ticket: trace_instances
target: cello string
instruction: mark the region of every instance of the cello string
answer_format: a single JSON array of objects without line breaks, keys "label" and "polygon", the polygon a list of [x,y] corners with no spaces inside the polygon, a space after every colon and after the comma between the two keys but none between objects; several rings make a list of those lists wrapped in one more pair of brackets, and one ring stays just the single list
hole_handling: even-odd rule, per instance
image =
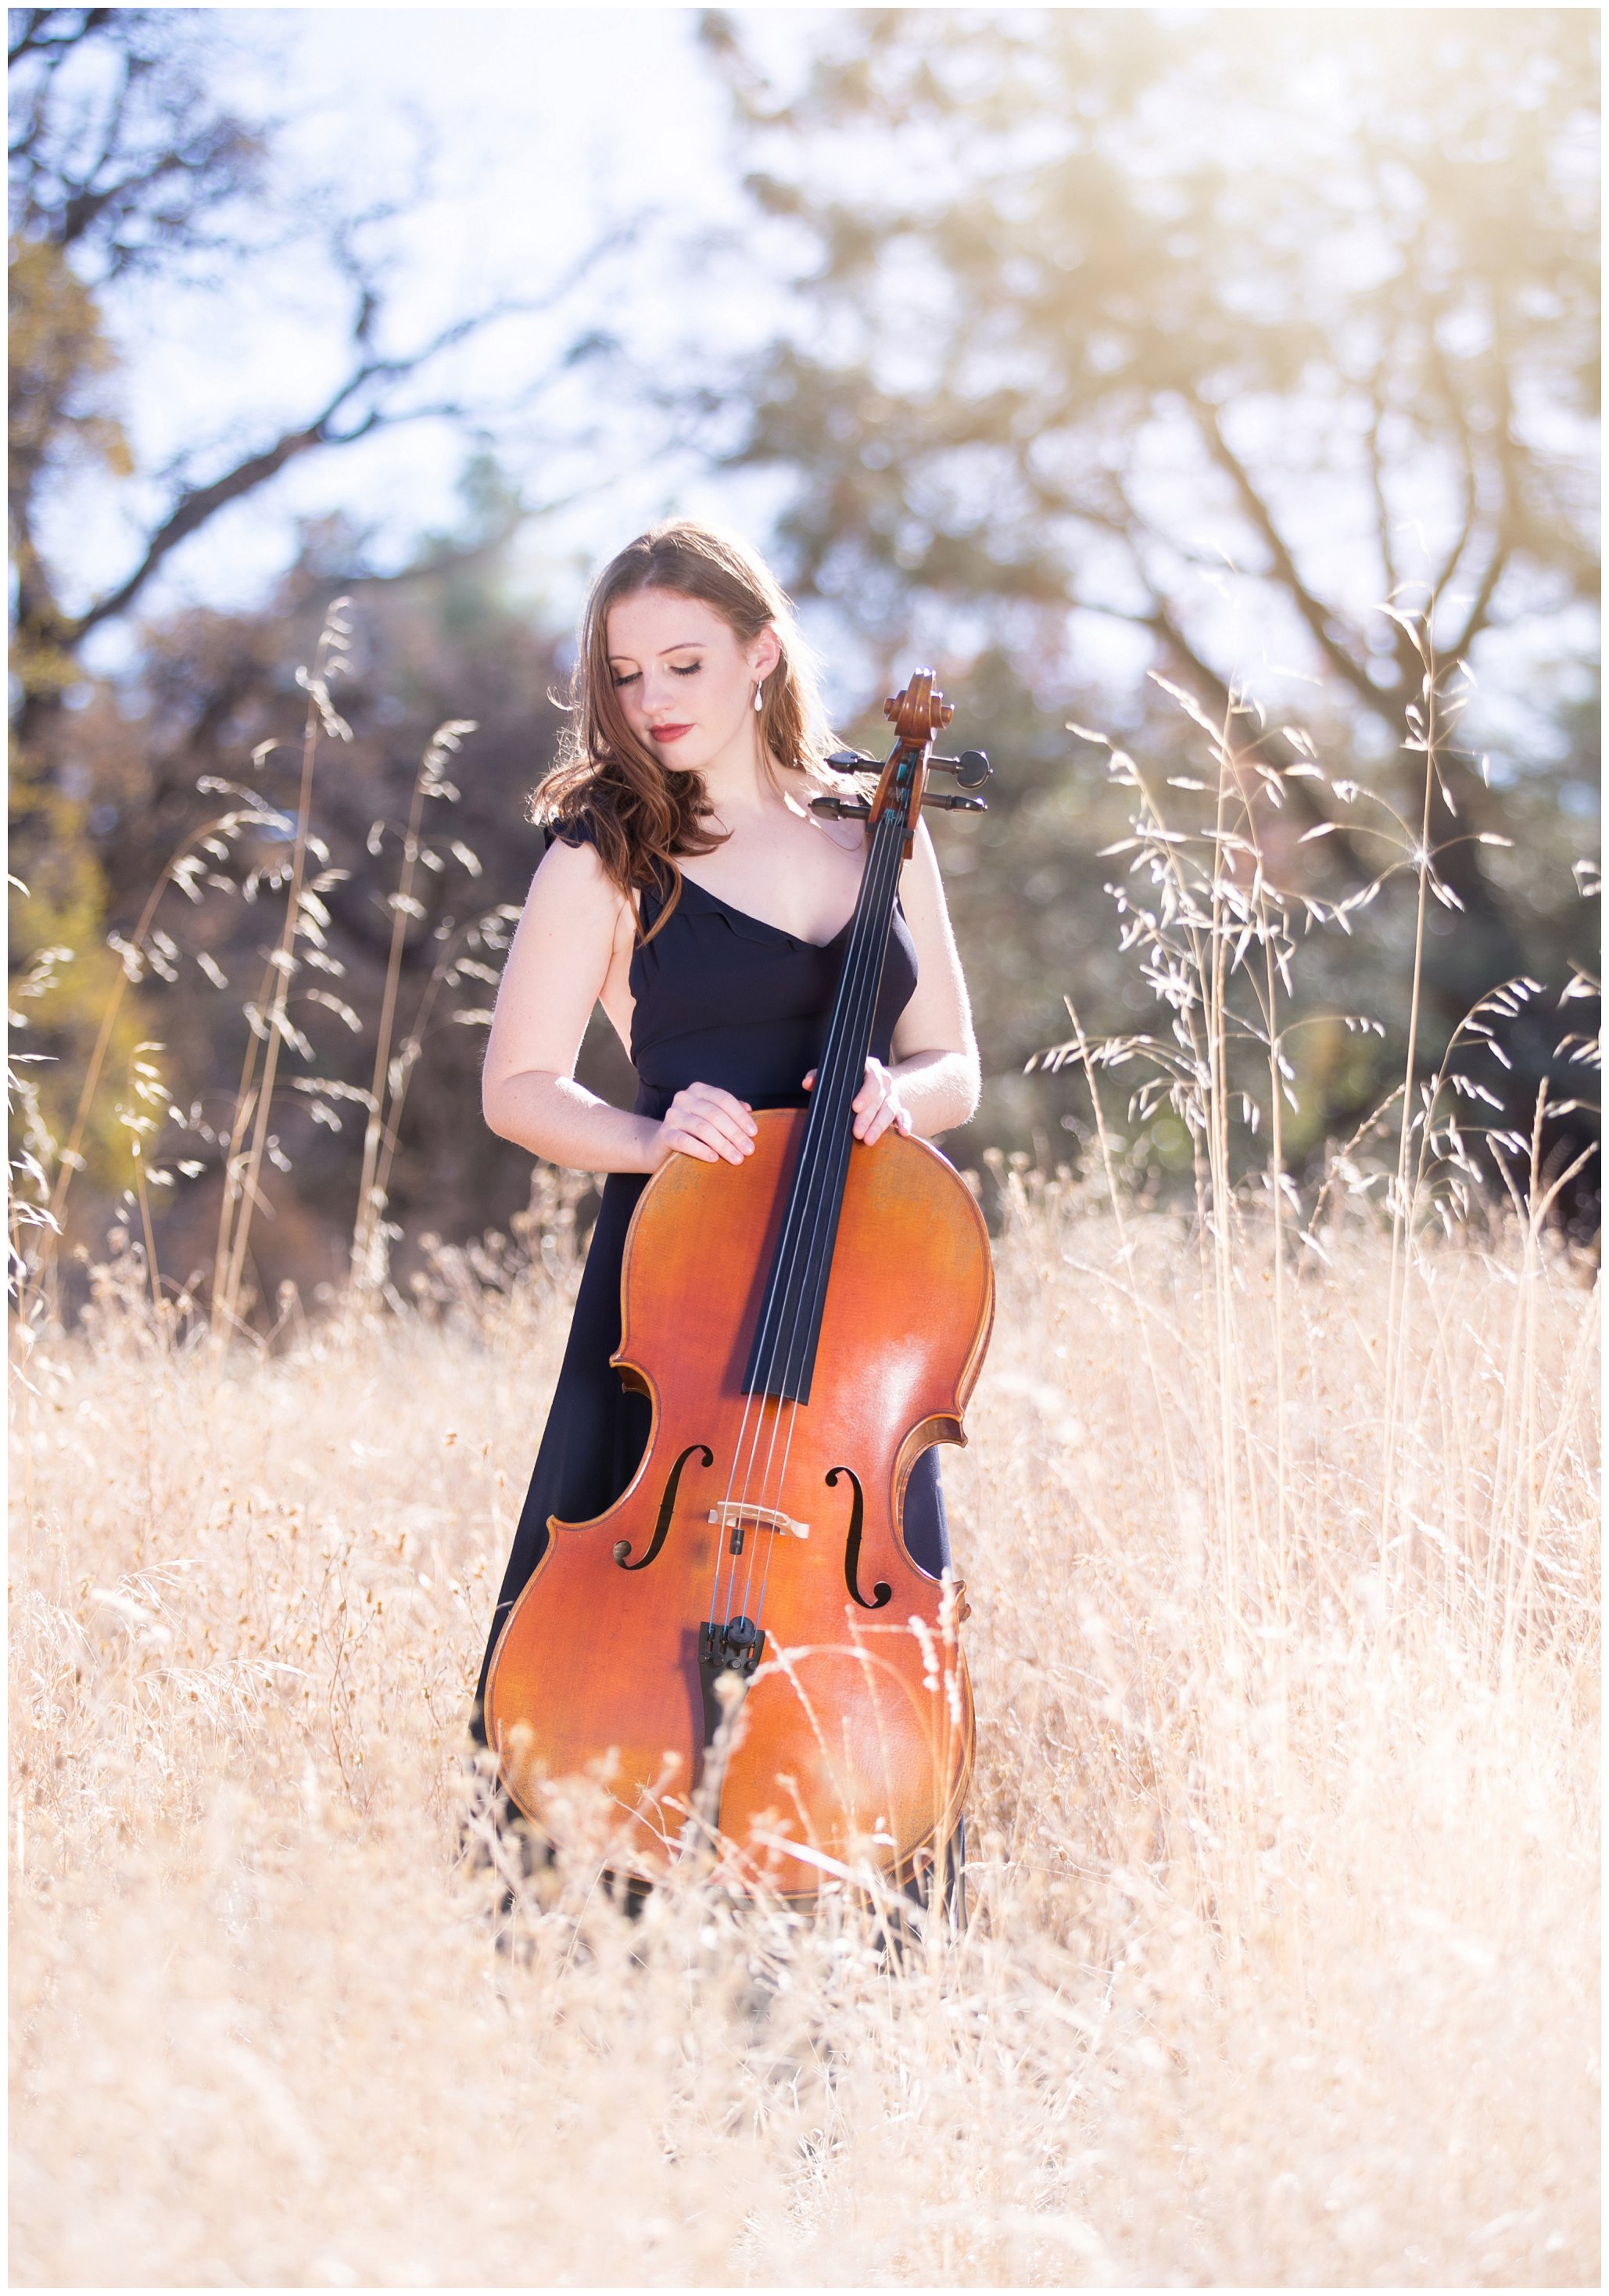
[{"label": "cello string", "polygon": [[813,1129],[807,1185],[800,1198],[804,1218],[788,1248],[788,1289],[781,1294],[782,1311],[795,1328],[784,1334],[780,1328],[771,1334],[764,1372],[769,1380],[793,1365],[799,1303],[797,1278],[816,1247],[820,1225],[821,1185],[831,1166],[837,1134],[842,1131],[844,1111],[836,1106],[861,1029],[869,965],[875,962],[879,937],[878,913],[885,898],[888,846],[883,841],[868,857],[863,914],[846,963],[845,978],[818,1072],[815,1097],[821,1112]]},{"label": "cello string", "polygon": [[868,932],[854,952],[843,1000],[842,1022],[824,1057],[818,1087],[822,1096],[823,1114],[819,1149],[813,1168],[807,1227],[796,1242],[790,1275],[791,1328],[774,1343],[768,1372],[773,1383],[780,1373],[786,1382],[803,1373],[803,1350],[810,1341],[823,1232],[840,1197],[836,1181],[853,1128],[852,1100],[857,1061],[863,1069],[862,1039],[866,1037],[886,937],[886,920],[879,916],[888,894],[889,853],[877,854],[870,875]]},{"label": "cello string", "polygon": [[[835,1212],[840,1209],[853,1152],[853,1050],[848,1050],[845,1061],[852,1072],[845,1080],[845,1103],[837,1134],[842,1157],[837,1186],[823,1186],[818,1199],[815,1233],[812,1238],[807,1284],[784,1370],[789,1378],[803,1368],[801,1357],[818,1332],[817,1304],[825,1309],[824,1287],[830,1280],[830,1255],[822,1230],[836,1227]],[[899,840],[894,841],[893,871],[884,873],[886,882],[878,887],[881,928],[869,949],[867,964],[857,984],[850,1049],[869,1042],[886,959],[887,936],[900,871]],[[777,1472],[773,1504],[785,1486],[801,1404],[796,1396],[791,1398],[780,1467]],[[763,1609],[769,1570],[769,1554],[766,1572],[762,1578],[759,1603]],[[823,1275],[823,1258],[829,1263]]]},{"label": "cello string", "polygon": [[[854,931],[815,1081],[816,1099],[794,1201],[800,1212],[776,1259],[776,1316],[755,1357],[759,1388],[767,1392],[776,1381],[779,1362],[792,1362],[792,1334],[788,1334],[788,1350],[780,1350],[785,1327],[799,1319],[799,1264],[820,1224],[820,1204],[831,1168],[837,1091],[856,1025],[870,951],[878,937],[875,923],[885,872],[886,838],[877,838],[865,866]],[[760,1439],[765,1428],[758,1428],[744,1467],[744,1488],[739,1506],[747,1506],[751,1478],[760,1462]],[[785,1398],[777,1395],[761,1490],[768,1482]],[[730,1624],[737,1600],[737,1557],[733,1557],[724,1611]],[[747,1604],[755,1558],[751,1549],[744,1581],[744,1608]]]},{"label": "cello string", "polygon": [[[758,1409],[759,1423],[754,1431],[756,1447],[763,1433],[765,1404],[769,1399],[764,1374],[775,1349],[775,1327],[788,1310],[789,1288],[782,1265],[796,1250],[798,1225],[806,1215],[813,1169],[814,1147],[811,1132],[807,1128],[799,1166],[791,1183],[783,1230],[773,1259],[778,1280],[768,1284],[761,1326],[755,1341],[754,1357],[758,1376],[745,1399],[743,1414],[733,1452],[724,1504],[730,1505],[748,1439],[751,1415]],[[862,933],[867,882],[863,873],[846,960],[852,960]],[[717,1541],[715,1579],[710,1616],[712,1625],[718,1610],[720,1582],[726,1557],[723,1545]],[[841,988],[831,1016],[836,1021],[842,1008]],[[747,1502],[747,1472],[739,1505]],[[755,1453],[748,1453],[750,1472]]]},{"label": "cello string", "polygon": [[[789,1228],[773,1266],[776,1313],[755,1341],[755,1385],[763,1398],[775,1382],[780,1357],[785,1385],[796,1382],[820,1324],[818,1311],[824,1304],[822,1229],[835,1226],[853,1136],[852,1096],[835,1110],[856,1050],[870,1042],[908,825],[903,808],[879,820],[863,881],[844,986],[837,1000],[818,1078],[818,1097],[798,1178],[790,1192]],[[751,1441],[747,1403],[728,1483],[728,1505],[741,1458],[744,1472],[738,1517],[746,1510],[764,1433],[764,1403]],[[781,1474],[784,1481],[801,1401],[777,1395],[761,1490],[771,1485],[785,1400],[790,1404]],[[729,1557],[729,1541],[717,1541],[711,1622],[721,1609],[720,1585]],[[737,1587],[736,1556],[730,1555],[725,1614],[730,1625]],[[744,1605],[752,1591],[755,1555],[752,1547],[744,1578]],[[761,1598],[768,1582],[772,1546],[768,1542]],[[773,1513],[780,1485],[771,1492]],[[784,1349],[777,1342],[788,1324]]]},{"label": "cello string", "polygon": [[[829,1154],[835,1142],[829,1136],[825,1171],[819,1177],[813,1206],[812,1234],[807,1249],[801,1253],[806,1275],[794,1300],[794,1330],[789,1333],[781,1367],[785,1377],[796,1368],[795,1357],[811,1326],[813,1289],[809,1275],[818,1256],[820,1229],[829,1219],[831,1202],[837,1192],[830,1185],[837,1162]],[[780,1395],[772,1423],[771,1439],[760,1480],[760,1502],[774,1510],[781,1508],[786,1493],[788,1465],[802,1404],[798,1396]],[[749,1608],[755,1566],[752,1556],[743,1591],[742,1609],[758,1625],[763,1612],[776,1537],[780,1535],[773,1526],[772,1541],[766,1548],[756,1607]]]},{"label": "cello string", "polygon": [[[822,1155],[807,1133],[800,1166],[790,1190],[788,1216],[774,1264],[780,1270],[785,1256],[790,1264],[785,1278],[780,1277],[755,1347],[756,1382],[745,1401],[723,1507],[723,1529],[749,1437],[751,1417],[758,1405],[758,1418],[745,1468],[740,1505],[747,1503],[747,1485],[764,1431],[769,1373],[775,1363],[777,1327],[788,1312],[791,1290],[791,1263],[796,1259],[800,1230],[807,1216]],[[875,843],[863,875],[846,964],[846,975],[855,970],[869,919],[868,889],[877,856]],[[721,1582],[729,1556],[727,1540],[717,1538],[709,1616],[712,1626],[721,1611]],[[835,1025],[842,1020],[845,998],[840,986],[818,1076],[820,1085],[837,1046]],[[731,1560],[731,1583],[736,1584],[736,1556]],[[732,1616],[729,1584],[726,1621]]]},{"label": "cello string", "polygon": [[808,1289],[796,1298],[796,1313],[781,1367],[788,1380],[803,1374],[804,1351],[809,1349],[828,1250],[823,1233],[841,1201],[841,1185],[823,1185],[835,1177],[833,1166],[845,1169],[854,1131],[853,1098],[863,1080],[900,870],[900,835],[893,837],[878,872],[873,921],[846,1003],[845,1025],[832,1074],[824,1086],[837,1100],[825,1140],[823,1160],[826,1168],[818,1183],[811,1234],[803,1261]]},{"label": "cello string", "polygon": [[[814,1128],[807,1139],[795,1198],[799,1215],[778,1257],[777,1313],[764,1349],[756,1349],[757,1381],[763,1394],[774,1383],[779,1366],[791,1368],[796,1343],[795,1332],[788,1330],[786,1349],[780,1345],[787,1324],[797,1325],[801,1311],[799,1270],[813,1255],[833,1160],[834,1135],[842,1127],[836,1103],[856,1037],[867,971],[878,939],[876,923],[886,873],[886,839],[878,837],[868,859],[854,935],[817,1074]],[[786,1399],[778,1396],[772,1417],[772,1438],[760,1482],[763,1493],[769,1482]],[[759,1462],[762,1423],[746,1461],[740,1507],[748,1505],[750,1480]],[[735,1613],[737,1568],[733,1556],[726,1602],[727,1623]],[[755,1554],[751,1547],[742,1597],[745,1612],[753,1580]]]},{"label": "cello string", "polygon": [[[771,1495],[772,1505],[778,1505],[786,1488],[795,1436],[803,1406],[796,1395],[789,1402],[780,1464],[775,1474],[775,1487]],[[819,1212],[820,1221],[835,1228],[834,1208],[841,1206],[854,1151],[853,1136],[847,1142],[838,1187],[823,1189]],[[870,996],[862,999],[855,1040],[863,1042],[874,1017],[877,993],[880,988],[883,966],[880,961],[874,964]],[[795,1345],[808,1346],[817,1328],[814,1303],[814,1283],[806,1293],[806,1304],[795,1336]],[[768,1548],[755,1606],[750,1614],[757,1626],[764,1615],[772,1551]],[[823,1245],[819,1234],[813,1242],[812,1258],[819,1268]],[[853,1135],[853,1110],[845,1109],[845,1128]],[[796,1367],[790,1357],[787,1369],[791,1374]],[[830,1265],[821,1288],[830,1280]],[[854,1079],[852,1075],[847,1083],[852,1088]],[[768,1480],[772,1465],[768,1459]]]},{"label": "cello string", "polygon": [[[802,1235],[794,1258],[806,1271],[803,1288],[797,1281],[797,1266],[790,1271],[789,1289],[795,1329],[781,1357],[784,1372],[792,1368],[801,1318],[808,1319],[811,1294],[808,1274],[819,1248],[817,1243],[835,1161],[836,1138],[843,1121],[832,1106],[847,1065],[847,1048],[853,1046],[863,1003],[863,981],[877,935],[872,930],[854,953],[841,1003],[845,1030],[832,1040],[823,1057],[817,1082],[824,1111],[822,1145],[813,1173],[807,1239]],[[780,1507],[786,1481],[787,1463],[799,1406],[797,1398],[779,1398],[772,1423],[771,1440],[761,1478],[761,1497],[773,1508]],[[747,1613],[755,1560],[752,1551],[742,1595],[742,1610]],[[780,1474],[773,1472],[785,1414],[788,1426]],[[773,1525],[761,1583],[762,1604],[777,1531]],[[883,874],[875,857],[868,879],[875,891]],[[759,1464],[757,1444],[751,1465]]]},{"label": "cello string", "polygon": [[[901,821],[883,856],[874,856],[867,878],[876,875],[875,898],[869,904],[870,928],[845,995],[845,1029],[835,1047],[834,1074],[829,1080],[825,1058],[818,1089],[844,1093],[844,1107],[837,1111],[822,1159],[823,1170],[816,1193],[802,1299],[796,1295],[795,1320],[783,1367],[788,1378],[802,1368],[802,1350],[809,1346],[817,1325],[814,1309],[825,1242],[823,1232],[842,1203],[843,1184],[827,1185],[837,1160],[832,1150],[842,1147],[847,1132],[849,1154],[853,1154],[853,1070],[857,1048],[869,1045],[886,957],[886,947],[903,859],[904,824]],[[801,1406],[797,1396],[789,1398],[781,1463],[772,1483],[772,1468],[784,1412],[780,1398],[762,1487],[773,1508],[780,1505]],[[746,1578],[743,1608],[757,1625],[764,1608],[775,1538],[775,1529],[766,1553],[755,1611],[748,1612],[748,1598],[753,1581],[753,1560]],[[843,1157],[844,1178],[847,1177],[848,1155]],[[862,1077],[866,1054],[860,1051]]]}]

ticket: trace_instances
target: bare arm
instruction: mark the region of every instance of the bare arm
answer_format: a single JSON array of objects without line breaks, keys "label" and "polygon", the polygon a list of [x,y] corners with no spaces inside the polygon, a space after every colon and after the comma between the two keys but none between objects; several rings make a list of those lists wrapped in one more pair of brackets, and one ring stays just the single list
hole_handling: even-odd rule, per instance
[{"label": "bare arm", "polygon": [[925,823],[919,823],[913,856],[902,874],[902,900],[918,957],[919,982],[894,1029],[893,1073],[914,1131],[927,1136],[966,1122],[976,1110],[981,1090],[980,1066],[967,989],[950,920],[936,854]]},{"label": "bare arm", "polygon": [[579,1086],[574,1073],[588,1021],[600,998],[624,1040],[629,1032],[629,970],[633,927],[629,906],[589,847],[554,842],[536,871],[500,983],[483,1071],[482,1111],[489,1129],[556,1163],[591,1171],[652,1172],[674,1152],[737,1162],[749,1152],[755,1127],[744,1104],[718,1087],[695,1084],[678,1095],[662,1121],[616,1108]]}]

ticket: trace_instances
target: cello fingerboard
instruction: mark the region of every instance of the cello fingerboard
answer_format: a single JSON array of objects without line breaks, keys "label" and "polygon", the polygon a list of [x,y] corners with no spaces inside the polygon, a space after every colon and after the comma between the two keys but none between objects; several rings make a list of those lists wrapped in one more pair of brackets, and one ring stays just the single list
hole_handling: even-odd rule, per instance
[{"label": "cello fingerboard", "polygon": [[808,1403],[853,1140],[854,1100],[863,1078],[893,919],[907,828],[904,808],[891,804],[875,826],[806,1123],[742,1385],[745,1393]]}]

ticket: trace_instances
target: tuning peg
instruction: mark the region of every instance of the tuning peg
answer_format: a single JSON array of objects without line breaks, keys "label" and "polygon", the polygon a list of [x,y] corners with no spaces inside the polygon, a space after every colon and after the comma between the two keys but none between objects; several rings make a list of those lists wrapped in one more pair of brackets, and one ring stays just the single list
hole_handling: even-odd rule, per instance
[{"label": "tuning peg", "polygon": [[867,801],[823,797],[811,800],[810,810],[820,816],[839,819],[850,818],[865,819],[870,817],[870,807]]},{"label": "tuning peg", "polygon": [[988,809],[985,802],[983,799],[969,795],[930,792],[924,798],[924,808],[935,808],[943,810],[984,811]]},{"label": "tuning peg", "polygon": [[992,775],[992,767],[986,754],[980,750],[968,750],[958,758],[933,757],[929,760],[929,767],[953,772],[960,786],[965,789],[979,789]]},{"label": "tuning peg", "polygon": [[854,774],[869,771],[880,772],[881,768],[876,759],[861,755],[851,750],[844,750],[829,755],[823,762],[834,771],[845,774]]}]

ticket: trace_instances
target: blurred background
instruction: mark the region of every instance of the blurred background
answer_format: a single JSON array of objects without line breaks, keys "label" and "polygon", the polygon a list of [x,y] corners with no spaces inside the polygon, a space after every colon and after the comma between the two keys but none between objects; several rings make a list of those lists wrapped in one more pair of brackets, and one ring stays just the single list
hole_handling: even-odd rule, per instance
[{"label": "blurred background", "polygon": [[[1471,686],[1432,812],[1446,902],[1430,912],[1417,1061],[1433,1070],[1464,1013],[1503,980],[1536,983],[1499,1022],[1491,1118],[1528,1134],[1542,1078],[1577,1091],[1560,1038],[1590,1028],[1597,970],[1597,17],[1591,10],[12,10],[12,984],[37,1151],[72,1248],[100,1250],[143,1163],[143,1214],[171,1286],[212,1267],[243,1066],[263,1040],[303,773],[304,687],[331,601],[350,600],[311,787],[313,847],[249,1250],[257,1298],[328,1296],[347,1263],[363,1171],[363,1096],[400,1054],[408,1063],[383,1207],[399,1283],[427,1234],[459,1242],[508,1226],[530,1194],[531,1160],[481,1126],[477,1078],[501,948],[541,850],[526,800],[552,758],[575,618],[591,570],[652,518],[690,513],[737,527],[772,557],[818,648],[838,733],[875,742],[885,695],[926,662],[958,706],[955,736],[996,760],[986,820],[935,820],[988,1078],[977,1121],[947,1145],[963,1165],[992,1148],[1077,1164],[1090,1114],[1082,1078],[1025,1067],[1078,1018],[1091,1034],[1156,1026],[1157,996],[1122,952],[1112,892],[1133,794],[1110,774],[1109,739],[1184,813],[1206,744],[1171,686],[1215,720],[1243,694],[1237,741],[1284,766],[1308,742],[1323,776],[1293,782],[1266,856],[1297,905],[1379,894],[1298,949],[1286,1148],[1299,1175],[1356,1130],[1403,1073],[1423,757],[1407,745],[1423,670],[1398,612],[1425,617],[1438,657]],[[1188,1177],[1189,1141],[1167,1110],[1139,1122],[1113,1093],[1120,1153],[1142,1194]],[[583,1071],[599,1090],[628,1092],[625,1062],[596,1029]],[[1597,1232],[1594,1166],[1560,1206],[1579,1235]],[[473,724],[422,785],[419,762],[442,723]],[[1596,1120],[1576,1109],[1545,1152],[1568,1161]]]}]

